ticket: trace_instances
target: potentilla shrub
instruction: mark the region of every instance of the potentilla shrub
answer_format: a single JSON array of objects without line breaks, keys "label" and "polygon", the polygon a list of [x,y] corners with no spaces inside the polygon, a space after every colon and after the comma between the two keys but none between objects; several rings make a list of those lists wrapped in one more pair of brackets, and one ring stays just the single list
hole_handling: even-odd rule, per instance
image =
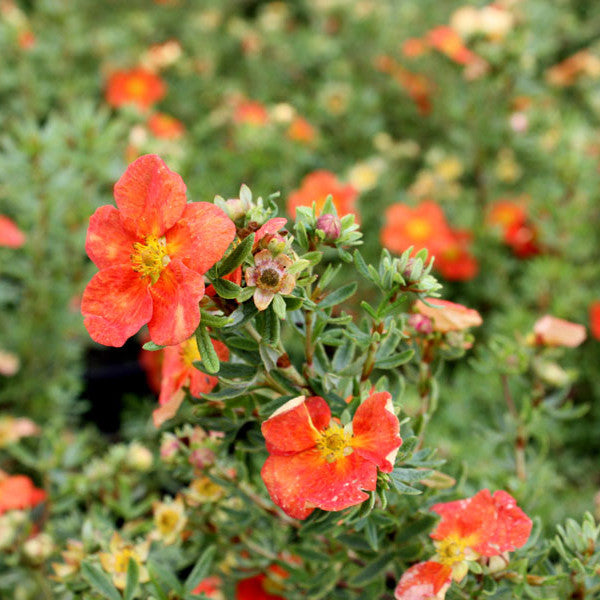
[{"label": "potentilla shrub", "polygon": [[[444,361],[460,359],[474,344],[473,330],[483,323],[478,311],[439,297],[441,287],[432,274],[426,251],[409,248],[396,259],[385,249],[377,266],[366,263],[358,249],[362,235],[352,213],[339,217],[331,195],[318,207],[297,205],[294,223],[278,216],[273,197],[255,198],[244,184],[237,199],[189,202],[184,181],[156,155],[144,155],[132,163],[114,186],[115,205],[100,206],[91,217],[85,248],[98,270],[85,289],[81,305],[86,327],[95,341],[117,347],[147,325],[141,360],[159,397],[150,424],[158,453],[141,443],[118,444],[87,462],[68,453],[69,437],[39,451],[41,459],[55,465],[50,497],[24,474],[3,474],[0,480],[1,545],[10,552],[4,566],[22,574],[38,574],[25,588],[69,598],[234,598],[241,600],[316,598],[384,598],[402,600],[495,597],[558,597],[592,590],[596,584],[598,528],[589,514],[580,525],[570,521],[553,542],[540,537],[541,524],[517,482],[526,476],[527,417],[517,414],[507,381],[507,410],[518,426],[513,464],[500,485],[472,486],[466,473],[458,483],[426,440],[441,395],[437,379]],[[544,353],[581,344],[586,333],[582,327],[548,315],[536,324],[521,351],[521,373],[535,382],[538,394],[529,411],[539,417],[555,391],[571,383],[570,375]],[[378,297],[346,311],[362,277],[378,289]],[[7,448],[41,432],[36,428],[20,426],[22,436],[5,436]],[[416,410],[404,411],[405,398],[416,398]],[[14,453],[26,466],[29,449]],[[511,445],[512,432],[500,432]]]}]

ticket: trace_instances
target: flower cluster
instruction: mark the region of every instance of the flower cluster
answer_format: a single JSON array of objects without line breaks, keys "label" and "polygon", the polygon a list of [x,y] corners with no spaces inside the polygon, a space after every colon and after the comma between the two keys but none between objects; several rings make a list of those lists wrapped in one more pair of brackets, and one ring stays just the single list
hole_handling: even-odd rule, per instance
[{"label": "flower cluster", "polygon": [[463,230],[452,229],[447,222],[444,213],[438,204],[432,201],[425,201],[414,208],[402,203],[391,205],[385,212],[386,221],[381,233],[382,244],[391,251],[400,254],[413,245],[416,252],[424,248],[435,257],[434,267],[448,280],[470,280],[478,273],[478,261],[469,251],[470,233]]},{"label": "flower cluster", "polygon": [[508,553],[523,546],[528,540],[532,526],[531,520],[517,505],[515,499],[505,491],[496,491],[493,495],[485,488],[471,498],[434,505],[430,510],[441,516],[440,522],[430,535],[437,551],[430,560],[412,566],[404,573],[395,590],[395,600],[442,600],[452,581],[462,581],[469,569],[469,563],[477,561],[494,570],[503,569],[508,563]]}]

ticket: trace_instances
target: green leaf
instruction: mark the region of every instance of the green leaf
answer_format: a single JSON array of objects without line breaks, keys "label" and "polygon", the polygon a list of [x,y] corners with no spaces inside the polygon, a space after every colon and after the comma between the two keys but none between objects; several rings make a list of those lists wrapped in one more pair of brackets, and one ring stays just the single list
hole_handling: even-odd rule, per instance
[{"label": "green leaf", "polygon": [[273,299],[272,303],[273,309],[275,313],[280,319],[285,320],[286,318],[286,304],[282,297],[278,294],[276,294]]},{"label": "green leaf", "polygon": [[422,493],[422,491],[402,483],[402,478],[397,475],[393,470],[389,475],[389,479],[391,483],[397,491],[403,494],[412,495],[418,495]]},{"label": "green leaf", "polygon": [[293,311],[299,309],[304,303],[304,299],[294,296],[283,297],[284,303],[285,301],[287,311]]},{"label": "green leaf", "polygon": [[217,264],[217,272],[221,277],[229,274],[242,264],[252,251],[253,243],[254,245],[255,234],[253,233],[248,236],[239,244],[226,256]]},{"label": "green leaf", "polygon": [[207,373],[214,374],[219,373],[220,362],[211,340],[211,339],[205,326],[201,322],[196,331],[196,339],[202,362]]},{"label": "green leaf", "polygon": [[241,291],[237,297],[238,302],[242,303],[245,302],[255,294],[256,288],[255,286],[249,286],[241,289]]},{"label": "green leaf", "polygon": [[335,306],[341,303],[350,297],[356,292],[357,286],[356,281],[341,287],[331,293],[318,303],[319,308],[323,309]]},{"label": "green leaf", "polygon": [[[256,367],[239,363],[221,362],[217,376],[230,379],[237,378],[248,379],[256,375],[257,371]],[[194,361],[193,366],[200,371],[208,374],[212,374],[201,361]]]},{"label": "green leaf", "polygon": [[236,299],[242,290],[242,288],[236,284],[228,280],[218,278],[212,281],[213,286],[218,295],[223,298],[228,299]]},{"label": "green leaf", "polygon": [[304,223],[298,220],[295,225],[296,237],[298,244],[305,250],[307,250],[309,246],[308,237]]},{"label": "green leaf", "polygon": [[280,336],[280,320],[273,309],[274,308],[270,305],[266,310],[262,311],[256,321],[258,330],[262,337],[264,342],[265,343],[272,346],[278,343]]},{"label": "green leaf", "polygon": [[173,570],[170,566],[164,565],[154,560],[148,561],[148,570],[152,579],[155,580],[162,585],[166,586],[170,593],[172,591],[180,595],[183,595],[183,586],[178,579]]},{"label": "green leaf", "polygon": [[165,346],[158,345],[151,341],[145,343],[142,347],[144,350],[151,351],[157,351],[163,349]]},{"label": "green leaf", "polygon": [[396,552],[388,552],[378,557],[370,563],[348,582],[353,586],[361,586],[373,580],[380,575],[380,574],[395,557]]},{"label": "green leaf", "polygon": [[228,329],[234,327],[238,328],[245,323],[251,319],[259,312],[254,303],[246,303],[239,306],[230,316],[234,320],[227,327]]},{"label": "green leaf", "polygon": [[225,316],[217,315],[201,309],[201,321],[206,327],[215,328],[221,328],[227,326],[233,322],[233,318]]},{"label": "green leaf", "polygon": [[104,598],[108,598],[110,600],[122,600],[120,593],[118,591],[107,574],[96,566],[86,562],[81,563],[81,570],[83,578],[89,583],[93,590],[101,594]]},{"label": "green leaf", "polygon": [[375,364],[376,368],[383,369],[391,369],[399,366],[407,362],[412,358],[414,354],[414,350],[410,349],[403,352],[397,353],[377,361]]},{"label": "green leaf", "polygon": [[357,269],[362,276],[366,279],[371,280],[371,275],[367,266],[367,264],[359,251],[355,249],[354,256],[354,262]]},{"label": "green leaf", "polygon": [[205,578],[208,574],[216,551],[216,546],[210,546],[202,554],[186,580],[184,586],[186,592],[189,592],[199,585],[201,580]]},{"label": "green leaf", "polygon": [[137,590],[139,579],[139,567],[136,561],[130,558],[128,565],[126,581],[126,586],[124,592],[124,600],[132,600]]},{"label": "green leaf", "polygon": [[377,552],[379,548],[379,543],[378,539],[377,526],[373,520],[369,519],[367,521],[364,529],[366,538],[369,545],[373,550],[373,551]]},{"label": "green leaf", "polygon": [[430,476],[433,472],[431,469],[423,470],[404,468],[395,468],[393,471],[394,476],[400,481],[407,482],[417,482]]}]

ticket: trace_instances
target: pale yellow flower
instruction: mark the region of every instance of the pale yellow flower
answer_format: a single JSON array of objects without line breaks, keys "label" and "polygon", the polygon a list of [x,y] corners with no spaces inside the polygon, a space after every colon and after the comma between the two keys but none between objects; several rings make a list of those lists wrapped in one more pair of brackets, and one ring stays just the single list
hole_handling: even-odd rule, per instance
[{"label": "pale yellow flower", "polygon": [[184,503],[182,498],[178,496],[173,500],[166,502],[156,503],[153,505],[155,529],[152,536],[160,539],[163,543],[167,545],[175,543],[180,537],[183,530],[187,522]]},{"label": "pale yellow flower", "polygon": [[148,557],[150,542],[146,540],[140,543],[136,544],[124,541],[116,531],[112,537],[109,546],[109,552],[105,552],[99,553],[99,559],[104,570],[111,575],[114,585],[119,589],[124,589],[126,584],[126,577],[130,559],[136,562],[139,568],[139,582],[144,583],[149,580],[149,574],[144,564]]}]

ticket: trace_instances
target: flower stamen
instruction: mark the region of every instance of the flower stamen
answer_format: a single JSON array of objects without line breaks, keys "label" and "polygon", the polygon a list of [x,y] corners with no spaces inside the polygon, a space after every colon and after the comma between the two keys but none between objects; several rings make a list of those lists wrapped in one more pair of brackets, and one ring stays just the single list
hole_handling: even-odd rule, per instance
[{"label": "flower stamen", "polygon": [[164,268],[168,265],[171,260],[168,251],[165,236],[158,238],[154,236],[148,236],[144,243],[138,242],[133,244],[134,253],[131,255],[131,259],[133,270],[140,273],[142,277],[149,277],[153,285],[157,282]]}]

